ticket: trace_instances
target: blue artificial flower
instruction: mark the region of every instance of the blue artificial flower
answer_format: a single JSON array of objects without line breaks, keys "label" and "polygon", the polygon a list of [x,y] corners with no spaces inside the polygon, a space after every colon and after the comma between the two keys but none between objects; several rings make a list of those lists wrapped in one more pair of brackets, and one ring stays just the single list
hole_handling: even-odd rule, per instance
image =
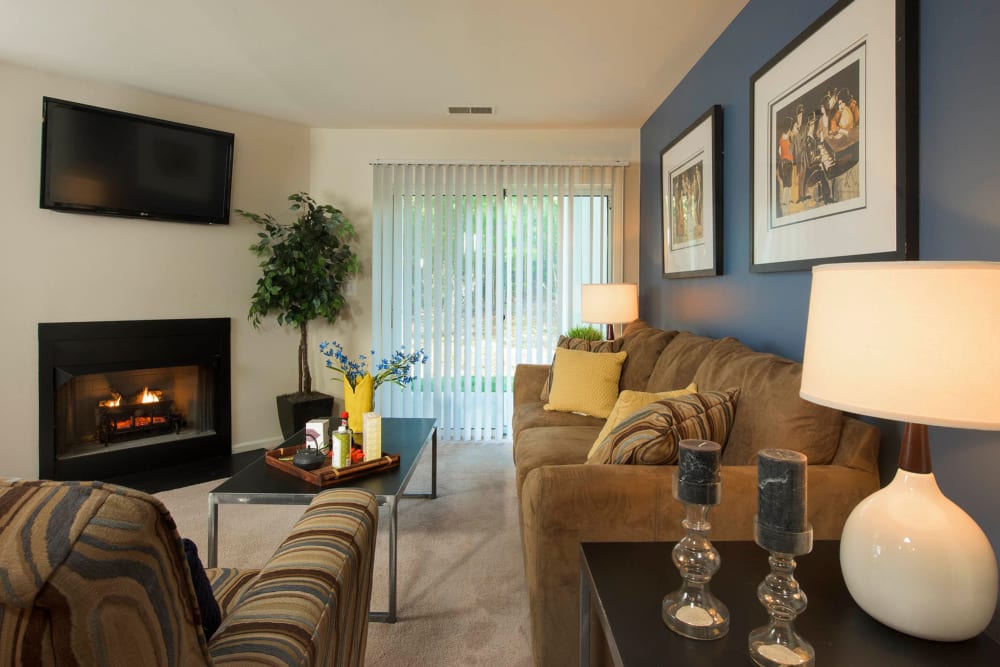
[{"label": "blue artificial flower", "polygon": [[[389,382],[404,387],[412,383],[415,378],[412,367],[417,363],[426,364],[429,359],[423,348],[407,353],[404,346],[392,353],[388,358],[384,358],[374,365],[373,386],[376,390],[382,383]],[[356,382],[369,372],[369,357],[363,353],[355,360],[349,359],[338,342],[323,341],[319,345],[320,351],[327,358],[325,363],[326,367],[342,375],[348,382],[352,388],[356,387]],[[374,361],[376,354],[372,349],[370,358]]]}]

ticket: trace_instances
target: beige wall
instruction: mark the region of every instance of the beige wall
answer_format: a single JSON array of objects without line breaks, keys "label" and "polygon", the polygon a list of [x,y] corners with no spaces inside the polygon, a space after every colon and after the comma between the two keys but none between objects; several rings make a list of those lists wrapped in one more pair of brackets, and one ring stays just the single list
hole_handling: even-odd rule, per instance
[{"label": "beige wall", "polygon": [[236,133],[232,206],[288,220],[286,195],[305,187],[319,200],[342,208],[358,229],[362,276],[350,289],[350,310],[336,326],[316,325],[311,329],[311,362],[316,388],[340,396],[343,390],[324,367],[316,347],[322,339],[338,339],[353,351],[367,350],[371,339],[371,280],[372,162],[377,159],[519,161],[627,160],[625,216],[625,280],[637,280],[639,130],[476,131],[408,130],[312,130],[300,125],[161,96],[131,88],[54,75],[0,62],[0,230],[0,285],[4,291],[0,315],[0,424],[4,430],[0,476],[36,477],[38,436],[37,323],[43,322],[210,317],[230,317],[232,322],[233,449],[271,445],[279,439],[273,397],[296,388],[296,333],[267,320],[260,331],[252,329],[246,318],[249,298],[258,274],[257,261],[247,249],[255,238],[256,226],[233,214],[230,226],[208,226],[62,213],[39,209],[41,97],[52,96]]},{"label": "beige wall", "polygon": [[296,335],[270,321],[258,332],[247,323],[248,300],[257,278],[256,260],[247,248],[255,238],[255,226],[234,214],[230,226],[209,226],[61,213],[39,209],[40,133],[41,98],[52,96],[236,133],[233,207],[279,215],[286,210],[286,195],[309,185],[309,130],[305,126],[178,100],[123,87],[52,75],[0,62],[0,287],[4,291],[0,311],[0,428],[4,431],[0,475],[37,477],[38,416],[37,401],[37,323],[44,322],[197,317],[230,317],[232,322],[233,443],[236,448],[273,443],[278,435],[273,396],[296,389]]},{"label": "beige wall", "polygon": [[[355,283],[349,300],[350,312],[333,327],[315,326],[314,340],[337,339],[353,355],[370,349],[371,339],[372,170],[370,163],[376,160],[411,161],[459,160],[480,161],[548,161],[623,160],[631,162],[626,171],[624,280],[636,283],[638,275],[639,161],[639,130],[353,130],[313,129],[311,135],[311,191],[314,196],[343,210],[358,230],[362,275]],[[313,360],[314,375],[319,389],[338,396],[343,396],[342,388],[323,367],[318,354]]]}]

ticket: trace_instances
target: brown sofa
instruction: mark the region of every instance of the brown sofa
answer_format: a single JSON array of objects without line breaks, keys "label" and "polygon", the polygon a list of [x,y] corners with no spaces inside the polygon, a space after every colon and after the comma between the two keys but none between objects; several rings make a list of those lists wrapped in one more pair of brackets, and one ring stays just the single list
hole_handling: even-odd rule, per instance
[{"label": "brown sofa", "polygon": [[[877,465],[879,432],[873,427],[831,409],[815,405],[798,398],[802,365],[776,356],[752,351],[734,338],[711,339],[689,333],[654,329],[638,320],[627,326],[621,338],[603,347],[607,351],[626,351],[619,390],[668,391],[696,382],[699,392],[741,387],[734,419],[723,453],[722,503],[709,514],[714,540],[752,540],[752,520],[756,512],[756,451],[770,447],[792,448],[808,455],[808,513],[816,539],[838,539],[848,514],[859,501],[879,488]],[[544,411],[541,395],[549,374],[548,365],[519,365],[515,372],[513,431],[524,562],[530,601],[532,643],[535,665],[578,665],[579,543],[591,541],[675,541],[681,537],[682,505],[672,497],[672,466],[606,465],[584,463],[604,420],[572,413]]]}]

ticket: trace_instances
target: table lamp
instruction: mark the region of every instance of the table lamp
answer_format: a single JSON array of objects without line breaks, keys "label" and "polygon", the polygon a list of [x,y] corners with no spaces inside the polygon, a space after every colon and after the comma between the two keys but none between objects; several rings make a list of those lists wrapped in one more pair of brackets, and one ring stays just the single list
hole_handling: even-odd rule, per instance
[{"label": "table lamp", "polygon": [[812,402],[859,414],[905,422],[898,470],[891,483],[859,503],[847,519],[841,540],[840,561],[847,589],[860,607],[877,620],[904,633],[931,640],[958,641],[976,636],[988,625],[996,607],[998,579],[996,559],[988,539],[973,519],[940,492],[931,469],[927,425],[1000,431],[1000,352],[996,343],[1000,327],[1000,263],[972,262],[879,262],[814,266],[804,354],[801,397]]},{"label": "table lamp", "polygon": [[607,284],[582,284],[581,305],[581,317],[584,322],[607,324],[607,340],[614,340],[613,324],[628,323],[638,318],[638,293],[636,284],[622,283],[611,283]]}]

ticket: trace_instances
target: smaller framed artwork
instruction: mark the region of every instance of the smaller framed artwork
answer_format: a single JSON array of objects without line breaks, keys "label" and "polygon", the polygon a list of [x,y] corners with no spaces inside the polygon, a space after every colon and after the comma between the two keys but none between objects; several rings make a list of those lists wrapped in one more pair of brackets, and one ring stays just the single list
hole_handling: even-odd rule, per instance
[{"label": "smaller framed artwork", "polygon": [[915,6],[902,0],[840,0],[751,77],[751,170],[750,271],[759,272],[807,270],[818,263],[913,259],[917,256],[917,211],[915,202],[917,135]]},{"label": "smaller framed artwork", "polygon": [[661,151],[661,186],[663,265],[663,275],[668,278],[680,278],[721,275],[722,271],[722,138],[723,117],[721,105],[714,105]]}]

